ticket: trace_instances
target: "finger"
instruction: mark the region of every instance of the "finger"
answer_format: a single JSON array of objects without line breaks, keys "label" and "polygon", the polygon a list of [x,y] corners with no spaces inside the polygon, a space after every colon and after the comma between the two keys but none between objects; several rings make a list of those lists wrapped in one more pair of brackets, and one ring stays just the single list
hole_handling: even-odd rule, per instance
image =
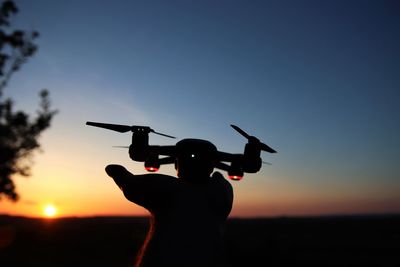
[{"label": "finger", "polygon": [[118,186],[119,187],[122,189],[129,179],[129,177],[133,176],[133,174],[126,170],[123,166],[119,165],[113,165],[115,164],[106,166],[105,170],[108,175],[113,179]]}]

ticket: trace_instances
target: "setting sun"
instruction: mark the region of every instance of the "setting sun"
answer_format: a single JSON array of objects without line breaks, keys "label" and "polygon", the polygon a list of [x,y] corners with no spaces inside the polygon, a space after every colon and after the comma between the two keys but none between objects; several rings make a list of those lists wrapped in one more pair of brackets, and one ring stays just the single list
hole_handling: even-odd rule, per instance
[{"label": "setting sun", "polygon": [[54,205],[50,204],[49,204],[45,206],[43,212],[45,216],[50,218],[51,217],[55,217],[55,216],[57,213],[57,209]]}]

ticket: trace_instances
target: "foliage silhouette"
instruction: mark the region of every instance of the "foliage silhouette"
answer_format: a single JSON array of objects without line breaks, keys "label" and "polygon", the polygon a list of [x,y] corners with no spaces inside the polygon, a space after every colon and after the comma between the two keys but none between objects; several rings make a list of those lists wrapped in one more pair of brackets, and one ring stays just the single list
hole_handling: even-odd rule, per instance
[{"label": "foliage silhouette", "polygon": [[5,98],[3,94],[4,89],[11,77],[37,50],[37,45],[33,42],[39,35],[37,31],[29,32],[21,30],[11,30],[10,18],[18,12],[18,8],[13,1],[5,1],[1,4],[0,11],[0,200],[5,197],[13,201],[17,201],[19,197],[16,191],[15,185],[12,179],[15,174],[26,176],[30,176],[30,168],[32,164],[31,157],[33,151],[37,150],[40,146],[38,139],[41,133],[50,126],[51,120],[57,111],[51,109],[48,90],[43,89],[40,93],[39,109],[35,118],[31,119],[28,113],[19,110],[15,111],[13,107],[13,100],[10,98]]}]

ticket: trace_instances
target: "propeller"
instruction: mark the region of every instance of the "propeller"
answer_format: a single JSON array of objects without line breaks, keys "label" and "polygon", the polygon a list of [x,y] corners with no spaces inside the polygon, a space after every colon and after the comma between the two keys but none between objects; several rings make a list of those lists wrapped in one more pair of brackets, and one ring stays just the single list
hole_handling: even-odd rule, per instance
[{"label": "propeller", "polygon": [[115,124],[92,122],[88,121],[87,123],[86,121],[86,125],[103,128],[123,133],[130,131],[134,132],[137,131],[144,131],[147,133],[151,132],[159,135],[171,138],[176,138],[176,137],[161,133],[155,131],[149,127],[147,126],[131,126]]},{"label": "propeller", "polygon": [[161,133],[157,132],[150,128],[149,131],[156,134],[170,138],[171,138],[175,139],[176,137]]},{"label": "propeller", "polygon": [[271,153],[276,153],[276,151],[267,145],[261,142],[260,141],[260,140],[253,136],[251,136],[237,126],[232,124],[231,123],[231,127],[234,129],[243,136],[251,143],[255,143],[255,144],[259,145],[259,148],[264,151]]}]

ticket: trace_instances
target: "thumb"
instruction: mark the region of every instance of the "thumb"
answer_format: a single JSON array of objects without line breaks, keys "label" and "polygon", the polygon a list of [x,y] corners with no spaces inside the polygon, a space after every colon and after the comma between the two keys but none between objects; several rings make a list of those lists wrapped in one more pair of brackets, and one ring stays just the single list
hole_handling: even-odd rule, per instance
[{"label": "thumb", "polygon": [[120,189],[122,189],[125,185],[129,179],[129,177],[133,176],[133,174],[126,170],[127,169],[120,165],[111,164],[113,165],[110,165],[106,166],[105,170],[107,174],[111,177]]}]

